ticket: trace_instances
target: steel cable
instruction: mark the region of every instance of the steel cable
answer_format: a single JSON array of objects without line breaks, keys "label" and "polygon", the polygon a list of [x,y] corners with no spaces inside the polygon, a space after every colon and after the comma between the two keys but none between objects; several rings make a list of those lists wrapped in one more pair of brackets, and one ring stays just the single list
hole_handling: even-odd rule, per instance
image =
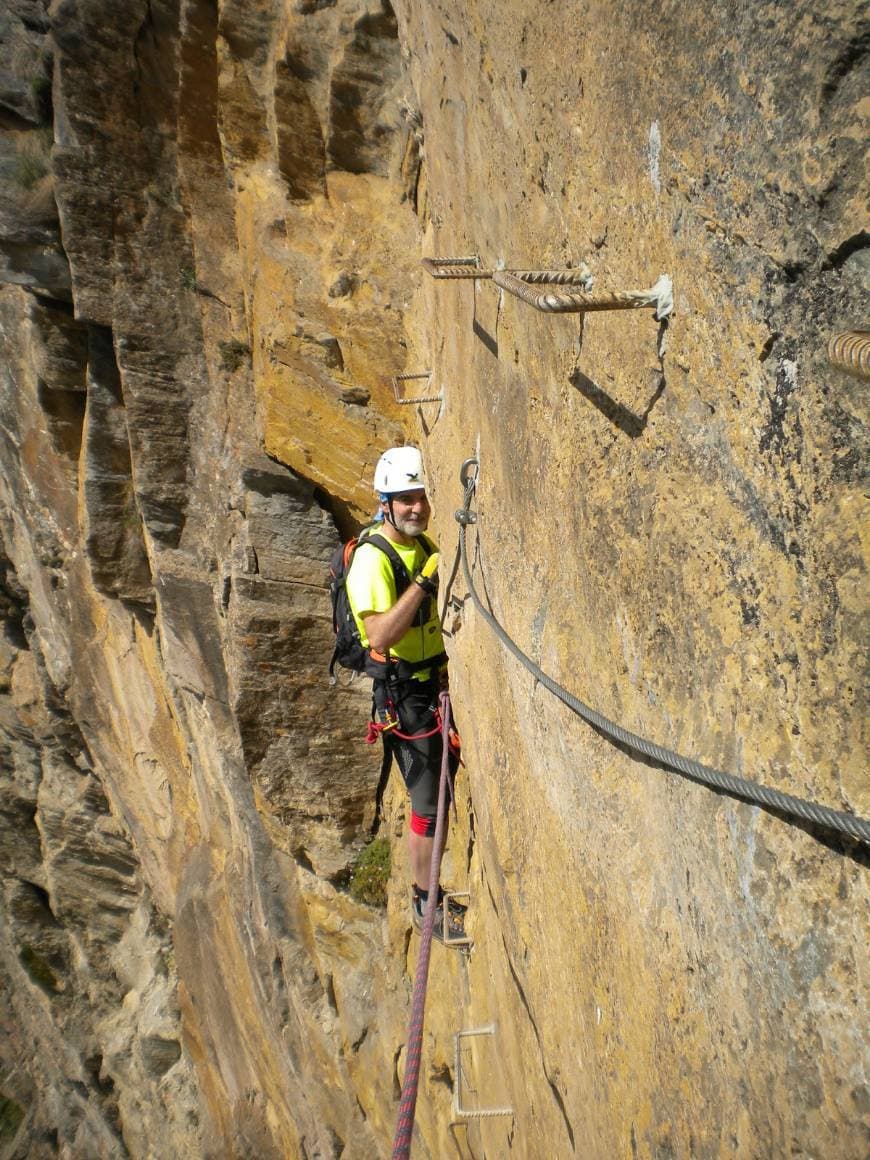
[{"label": "steel cable", "polygon": [[459,526],[459,548],[466,584],[475,607],[509,652],[550,692],[570,709],[610,739],[690,778],[755,804],[763,805],[781,812],[850,836],[870,846],[870,822],[858,816],[835,810],[715,769],[685,757],[634,734],[585,704],[541,670],[516,644],[482,602],[474,586],[468,560],[466,541],[467,525],[478,518],[470,510],[476,480],[465,476],[466,467],[477,461],[469,460],[463,466],[462,481],[465,487],[464,507],[454,514]]}]

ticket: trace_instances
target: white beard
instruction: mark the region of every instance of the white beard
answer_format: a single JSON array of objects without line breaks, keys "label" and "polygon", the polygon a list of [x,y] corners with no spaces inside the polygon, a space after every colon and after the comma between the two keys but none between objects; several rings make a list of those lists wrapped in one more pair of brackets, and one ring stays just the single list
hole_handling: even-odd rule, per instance
[{"label": "white beard", "polygon": [[409,537],[414,537],[425,531],[428,525],[428,518],[422,518],[416,519],[408,517],[401,519],[395,516],[394,521],[395,528],[402,534]]}]

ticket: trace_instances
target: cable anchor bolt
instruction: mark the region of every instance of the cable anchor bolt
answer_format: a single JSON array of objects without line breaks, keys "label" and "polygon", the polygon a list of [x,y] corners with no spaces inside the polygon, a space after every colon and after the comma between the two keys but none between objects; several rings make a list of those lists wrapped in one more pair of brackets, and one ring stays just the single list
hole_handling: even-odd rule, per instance
[{"label": "cable anchor bolt", "polygon": [[[467,489],[476,485],[477,479],[479,472],[479,461],[474,457],[470,457],[462,462],[459,475],[460,481],[463,488]],[[471,468],[475,469],[472,474]]]}]

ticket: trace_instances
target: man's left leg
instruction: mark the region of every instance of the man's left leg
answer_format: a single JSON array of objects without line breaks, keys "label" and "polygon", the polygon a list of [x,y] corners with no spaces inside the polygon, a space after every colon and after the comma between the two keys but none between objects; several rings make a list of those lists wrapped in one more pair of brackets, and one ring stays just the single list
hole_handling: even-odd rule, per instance
[{"label": "man's left leg", "polygon": [[420,891],[424,892],[428,890],[431,874],[431,862],[434,849],[434,838],[418,834],[411,829],[409,833],[409,850],[411,869],[414,883]]},{"label": "man's left leg", "polygon": [[[436,720],[437,690],[433,683],[420,684],[418,689],[409,681],[409,686],[396,701],[402,732],[411,735],[429,734],[410,741],[394,737],[396,757],[411,799],[411,815],[409,831],[409,858],[413,882],[415,923],[419,926],[425,911],[430,883],[442,762],[443,744],[440,732],[431,733]],[[448,807],[445,799],[443,839],[446,843],[448,823]],[[441,889],[438,885],[439,915],[435,918],[440,930],[443,926],[443,918],[440,914]],[[450,774],[454,775],[459,761],[451,753]]]}]

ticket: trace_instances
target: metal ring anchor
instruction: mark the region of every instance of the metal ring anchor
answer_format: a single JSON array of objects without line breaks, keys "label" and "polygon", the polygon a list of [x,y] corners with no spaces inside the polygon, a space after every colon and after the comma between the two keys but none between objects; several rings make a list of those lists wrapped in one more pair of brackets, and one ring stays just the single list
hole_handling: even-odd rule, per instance
[{"label": "metal ring anchor", "polygon": [[[462,462],[459,475],[460,482],[464,490],[475,486],[479,472],[479,460],[475,457],[470,457]],[[470,474],[472,465],[476,469],[472,477]]]},{"label": "metal ring anchor", "polygon": [[464,506],[454,512],[454,518],[460,525],[465,526],[476,523],[477,517],[476,513],[470,510],[471,500],[475,490],[479,471],[479,462],[476,457],[470,457],[462,463],[459,476],[464,493]]}]

